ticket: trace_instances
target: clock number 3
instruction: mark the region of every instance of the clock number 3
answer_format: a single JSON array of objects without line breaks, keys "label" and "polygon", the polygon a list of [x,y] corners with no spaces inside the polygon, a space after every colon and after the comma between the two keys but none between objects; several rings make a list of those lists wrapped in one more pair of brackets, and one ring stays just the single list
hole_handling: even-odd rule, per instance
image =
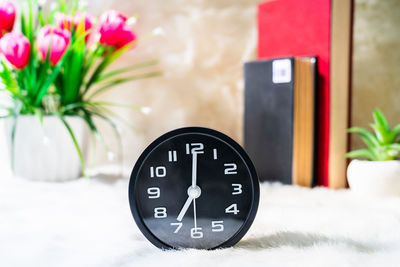
[{"label": "clock number 3", "polygon": [[233,190],[232,195],[237,195],[242,193],[242,184],[232,184]]}]

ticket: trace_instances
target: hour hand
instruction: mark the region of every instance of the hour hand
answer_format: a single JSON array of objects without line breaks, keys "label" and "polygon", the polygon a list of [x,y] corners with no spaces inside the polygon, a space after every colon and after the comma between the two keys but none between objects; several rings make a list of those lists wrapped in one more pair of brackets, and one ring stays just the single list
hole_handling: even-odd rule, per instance
[{"label": "hour hand", "polygon": [[197,186],[190,186],[187,191],[188,195],[188,197],[186,201],[177,218],[178,221],[181,221],[190,205],[193,199],[194,199],[198,198],[201,194],[201,189]]},{"label": "hour hand", "polygon": [[193,199],[193,197],[189,196],[186,201],[177,218],[178,221],[182,221],[183,218],[191,203]]}]

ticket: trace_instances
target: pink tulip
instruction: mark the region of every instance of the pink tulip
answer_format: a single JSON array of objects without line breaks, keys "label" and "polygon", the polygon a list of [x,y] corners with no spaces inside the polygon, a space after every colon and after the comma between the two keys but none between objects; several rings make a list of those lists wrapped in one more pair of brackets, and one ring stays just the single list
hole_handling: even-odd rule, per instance
[{"label": "pink tulip", "polygon": [[[74,21],[75,29],[77,30],[78,34],[84,34],[91,30],[93,26],[93,22],[94,20],[91,16],[86,14],[76,13],[74,17]],[[87,41],[90,35],[90,33],[85,36],[85,41]]]},{"label": "pink tulip", "polygon": [[[56,13],[55,18],[56,24],[59,28],[68,30],[69,31],[73,31],[72,27],[73,28],[77,31],[79,35],[85,33],[91,29],[93,25],[93,19],[90,15],[82,14],[78,12],[78,14],[77,12],[73,18],[71,15],[67,15],[63,13]],[[89,33],[85,36],[85,40],[87,41],[89,37]]]},{"label": "pink tulip", "polygon": [[69,31],[65,29],[59,29],[53,26],[49,25],[45,25],[39,32],[37,37],[39,54],[40,54],[42,60],[44,61],[47,57],[47,53],[50,48],[50,54],[49,58],[52,65],[55,66],[62,57],[66,50],[70,42],[71,36]]},{"label": "pink tulip", "polygon": [[130,30],[126,27],[126,23],[127,19],[124,15],[114,10],[109,10],[103,14],[100,18],[99,24],[99,28],[98,32],[100,36],[99,41],[101,44],[115,47],[118,49],[131,42],[136,39],[134,32]]},{"label": "pink tulip", "polygon": [[130,43],[131,43],[136,40],[136,36],[133,31],[132,31],[128,29],[124,28],[119,32],[118,37],[118,41],[115,45],[115,46],[117,49],[121,48]]},{"label": "pink tulip", "polygon": [[16,69],[23,69],[27,65],[29,61],[30,51],[30,45],[29,41],[22,33],[16,32],[5,33],[4,37],[0,41],[0,53],[2,53],[9,63],[13,65]]},{"label": "pink tulip", "polygon": [[54,15],[54,19],[57,26],[58,27],[61,29],[65,29],[69,31],[71,31],[73,23],[73,18],[71,15],[67,15],[63,13],[58,12]]},{"label": "pink tulip", "polygon": [[0,32],[2,33],[3,31],[10,32],[13,28],[14,23],[16,14],[16,10],[14,4],[11,2],[7,1],[5,2],[1,2],[0,5]]}]

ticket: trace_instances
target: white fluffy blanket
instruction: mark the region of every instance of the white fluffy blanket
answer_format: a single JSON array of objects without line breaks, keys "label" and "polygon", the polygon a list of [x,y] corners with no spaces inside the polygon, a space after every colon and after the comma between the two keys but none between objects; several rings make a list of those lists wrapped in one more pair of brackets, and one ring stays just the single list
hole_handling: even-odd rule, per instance
[{"label": "white fluffy blanket", "polygon": [[245,238],[233,248],[210,251],[187,250],[181,251],[161,251],[149,243],[142,235],[136,226],[131,216],[128,204],[127,192],[128,180],[124,179],[99,177],[63,183],[53,183],[31,182],[17,178],[0,177],[0,266],[63,266],[68,267],[85,266],[202,266],[280,266],[363,266],[400,266],[400,198],[377,199],[358,196],[347,190],[335,191],[320,188],[310,189],[274,184],[262,184],[260,206],[255,222]]}]

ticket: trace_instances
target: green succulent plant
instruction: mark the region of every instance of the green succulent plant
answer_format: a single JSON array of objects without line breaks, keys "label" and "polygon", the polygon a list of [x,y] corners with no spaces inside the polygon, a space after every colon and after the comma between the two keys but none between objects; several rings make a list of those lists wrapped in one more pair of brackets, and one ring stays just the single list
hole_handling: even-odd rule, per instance
[{"label": "green succulent plant", "polygon": [[367,159],[373,161],[383,161],[394,160],[398,159],[400,151],[400,145],[399,141],[400,131],[400,124],[399,124],[392,128],[389,125],[387,120],[384,115],[379,109],[374,109],[373,114],[374,123],[371,123],[370,126],[372,128],[373,132],[363,128],[359,127],[353,127],[347,130],[349,132],[358,134],[361,138],[365,144],[367,148],[352,151],[346,154],[346,157],[351,158],[362,158]]}]

